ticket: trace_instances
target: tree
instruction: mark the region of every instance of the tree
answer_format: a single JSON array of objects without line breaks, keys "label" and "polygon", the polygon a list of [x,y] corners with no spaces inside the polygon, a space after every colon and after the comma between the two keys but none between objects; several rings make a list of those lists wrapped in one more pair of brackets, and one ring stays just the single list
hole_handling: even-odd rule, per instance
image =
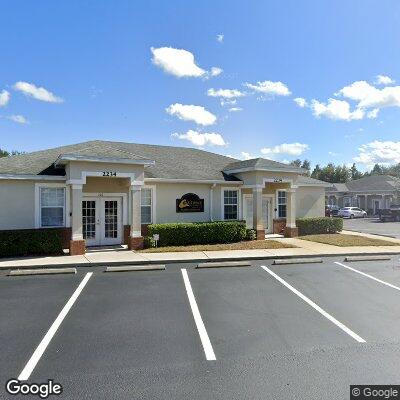
[{"label": "tree", "polygon": [[291,161],[290,165],[297,167],[301,167],[302,161],[300,159],[296,159],[296,160]]},{"label": "tree", "polygon": [[25,152],[21,152],[16,150],[12,150],[11,153],[5,150],[2,150],[0,147],[0,158],[3,157],[18,155],[26,153]]},{"label": "tree", "polygon": [[312,178],[320,180],[321,178],[321,169],[319,165],[320,164],[317,164],[311,174],[311,176]]},{"label": "tree", "polygon": [[363,175],[357,168],[355,163],[353,163],[352,167],[350,169],[351,180],[353,180],[360,179]]},{"label": "tree", "polygon": [[0,147],[0,157],[5,157],[10,155],[9,152],[5,151],[7,150],[2,150]]}]

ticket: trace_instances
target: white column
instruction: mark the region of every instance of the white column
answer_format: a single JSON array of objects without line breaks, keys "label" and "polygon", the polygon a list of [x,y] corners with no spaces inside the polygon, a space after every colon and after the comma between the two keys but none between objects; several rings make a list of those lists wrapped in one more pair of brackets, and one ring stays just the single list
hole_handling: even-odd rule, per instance
[{"label": "white column", "polygon": [[130,218],[131,216],[130,225],[130,237],[134,238],[135,237],[141,237],[141,186],[137,185],[132,185],[130,189],[131,195],[131,207]]},{"label": "white column", "polygon": [[290,228],[296,228],[296,198],[295,193],[296,195],[296,190],[293,188],[291,188],[287,190],[287,208],[286,212],[287,216],[286,217],[286,226]]},{"label": "white column", "polygon": [[253,229],[257,230],[257,232],[265,230],[262,215],[262,186],[257,186],[253,188]]},{"label": "white column", "polygon": [[72,206],[71,210],[72,214],[71,220],[72,236],[72,240],[83,240],[82,227],[82,189],[83,185],[79,184],[71,184],[71,192],[72,200],[71,204]]}]

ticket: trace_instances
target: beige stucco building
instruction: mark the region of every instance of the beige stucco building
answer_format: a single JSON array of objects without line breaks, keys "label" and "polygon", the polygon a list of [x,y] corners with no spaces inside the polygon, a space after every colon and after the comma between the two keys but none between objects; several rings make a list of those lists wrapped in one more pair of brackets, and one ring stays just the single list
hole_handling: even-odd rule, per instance
[{"label": "beige stucco building", "polygon": [[65,246],[69,246],[71,254],[82,254],[87,246],[100,246],[126,243],[132,249],[141,248],[147,225],[152,223],[191,222],[227,220],[245,220],[248,227],[256,229],[258,238],[264,238],[266,233],[284,233],[288,236],[297,236],[296,217],[324,217],[325,193],[326,183],[304,176],[299,168],[261,158],[243,161],[196,149],[175,147],[99,141],[92,141],[78,144],[0,159],[0,230],[41,229],[62,229]]}]

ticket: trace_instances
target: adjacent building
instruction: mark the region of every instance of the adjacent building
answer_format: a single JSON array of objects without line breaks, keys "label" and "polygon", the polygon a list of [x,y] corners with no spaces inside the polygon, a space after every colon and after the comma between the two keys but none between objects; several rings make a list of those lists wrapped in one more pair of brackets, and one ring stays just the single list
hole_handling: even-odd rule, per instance
[{"label": "adjacent building", "polygon": [[393,204],[398,204],[400,196],[400,179],[387,175],[374,175],[343,183],[338,183],[326,188],[326,202],[330,205],[336,205],[340,207],[346,207],[353,206],[363,208],[369,215],[376,215],[379,209],[389,208]]},{"label": "adjacent building", "polygon": [[0,230],[45,229],[59,228],[63,231],[64,245],[70,249],[70,254],[83,254],[87,246],[127,244],[130,249],[141,248],[148,224],[155,223],[245,220],[248,227],[256,229],[258,238],[264,238],[266,233],[284,233],[288,236],[297,236],[296,217],[319,217],[324,215],[326,183],[303,176],[304,170],[289,165],[261,158],[242,161],[198,149],[153,145],[99,141],[91,141],[82,143],[0,159]]}]

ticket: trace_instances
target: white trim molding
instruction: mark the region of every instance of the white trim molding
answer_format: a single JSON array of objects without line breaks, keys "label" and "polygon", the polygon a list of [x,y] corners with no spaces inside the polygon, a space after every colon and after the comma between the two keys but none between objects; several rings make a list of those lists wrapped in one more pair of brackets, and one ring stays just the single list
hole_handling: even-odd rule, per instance
[{"label": "white trim molding", "polygon": [[64,176],[41,175],[21,174],[0,174],[0,180],[30,180],[51,181],[66,181],[66,177]]},{"label": "white trim molding", "polygon": [[[67,227],[71,227],[70,208],[70,192],[69,188],[66,184],[62,183],[47,183],[35,183],[35,196],[34,213],[35,213],[34,217],[35,229],[44,228],[49,229]],[[64,194],[65,192],[64,205],[64,226],[58,227],[41,227],[40,195],[40,188],[65,188]]]},{"label": "white trim molding", "polygon": [[101,163],[122,164],[147,165],[154,165],[156,161],[152,160],[143,158],[132,159],[126,158],[104,157],[90,156],[75,154],[60,154],[54,163],[54,166],[61,165],[65,165],[69,161],[75,161],[96,162]]},{"label": "white trim molding", "polygon": [[236,181],[214,180],[206,180],[188,179],[156,178],[145,178],[144,180],[145,184],[150,183],[156,182],[163,183],[184,183],[205,184],[212,184],[233,185],[243,185],[243,181]]},{"label": "white trim molding", "polygon": [[100,171],[81,171],[81,178],[79,179],[71,179],[66,181],[66,183],[71,185],[78,184],[82,184],[80,185],[86,184],[87,177],[104,177],[109,179],[124,178],[129,178],[130,180],[130,185],[140,186],[144,184],[142,181],[135,181],[135,179],[136,173],[120,172],[117,171],[117,176],[113,177],[104,176],[104,173]]}]

